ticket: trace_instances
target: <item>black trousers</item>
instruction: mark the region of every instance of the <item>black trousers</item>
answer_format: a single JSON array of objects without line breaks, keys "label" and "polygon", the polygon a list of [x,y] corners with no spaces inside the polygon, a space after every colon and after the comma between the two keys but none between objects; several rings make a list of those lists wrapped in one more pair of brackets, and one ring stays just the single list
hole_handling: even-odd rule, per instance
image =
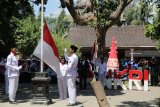
[{"label": "black trousers", "polygon": [[157,86],[158,84],[158,74],[154,75],[151,75],[151,85],[153,86]]},{"label": "black trousers", "polygon": [[87,75],[80,75],[80,90],[86,90],[87,86]]}]

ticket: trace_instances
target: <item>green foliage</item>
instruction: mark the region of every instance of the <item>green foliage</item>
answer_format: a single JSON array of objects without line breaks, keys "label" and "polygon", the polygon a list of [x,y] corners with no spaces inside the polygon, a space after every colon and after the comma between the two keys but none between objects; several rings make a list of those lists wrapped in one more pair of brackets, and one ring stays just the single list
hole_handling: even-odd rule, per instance
[{"label": "green foliage", "polygon": [[19,20],[15,18],[13,20],[17,21],[17,28],[15,32],[15,38],[17,46],[17,47],[21,53],[25,57],[29,56],[33,53],[34,49],[37,44],[40,37],[40,21],[39,19],[35,19],[34,16],[28,16],[27,18],[20,20]]},{"label": "green foliage", "polygon": [[53,28],[53,32],[54,32],[60,36],[65,36],[66,32],[68,31],[69,27],[73,21],[74,20],[70,20],[72,19],[68,17],[65,12],[64,9],[63,9],[60,14],[56,20],[54,30]]},{"label": "green foliage", "polygon": [[132,25],[132,21],[135,20],[137,20],[137,14],[135,12],[135,8],[128,8],[130,9],[126,9],[124,12],[124,16],[126,20],[127,25]]},{"label": "green foliage", "polygon": [[55,18],[45,17],[47,24],[51,32],[54,32],[56,28],[55,24],[57,19]]},{"label": "green foliage", "polygon": [[118,6],[120,2],[116,0],[91,0],[91,2],[93,5],[93,9],[96,10],[95,13],[96,17],[97,15],[97,20],[95,22],[91,22],[90,24],[95,27],[101,27],[103,28],[109,25],[110,25],[111,21],[107,16],[111,16],[109,15],[114,11],[115,11]]},{"label": "green foliage", "polygon": [[65,35],[68,31],[70,26],[73,25],[73,20],[71,16],[70,15],[66,15],[64,11],[62,11],[62,15],[61,13],[58,17],[52,18],[50,17],[46,17],[46,20],[50,29],[50,31],[54,32],[54,33],[59,35],[60,36],[67,36]]},{"label": "green foliage", "polygon": [[158,49],[160,49],[160,4],[157,4],[157,15],[154,19],[153,24],[147,25],[146,28],[145,36],[150,38],[159,42],[157,46]]},{"label": "green foliage", "polygon": [[56,21],[55,28],[55,33],[61,36],[65,33],[65,28],[66,28],[64,19],[65,15],[66,15],[64,10],[62,10]]},{"label": "green foliage", "polygon": [[142,22],[139,20],[135,19],[131,21],[131,25],[142,25]]},{"label": "green foliage", "polygon": [[29,1],[27,0],[0,0],[0,11],[1,9],[0,16],[0,44],[1,56],[5,56],[5,57],[9,54],[10,50],[10,48],[15,46],[15,39],[14,32],[17,27],[16,24],[17,23],[13,20],[11,19],[14,17],[18,19],[22,19],[29,15],[29,14],[33,15],[34,14],[32,6],[31,6]]},{"label": "green foliage", "polygon": [[152,10],[153,5],[150,3],[153,1],[150,1],[138,0],[138,2],[135,6],[131,7],[128,7],[124,12],[124,16],[126,20],[126,24],[129,25],[140,25],[145,24],[145,25],[149,23],[149,18],[150,20],[153,16],[152,14],[153,8]]},{"label": "green foliage", "polygon": [[[35,0],[31,2],[35,3],[37,5],[41,4],[41,0]],[[43,0],[44,4],[47,4],[47,1],[49,0]]]},{"label": "green foliage", "polygon": [[[30,56],[33,52],[38,43],[40,36],[40,15],[37,20],[36,18],[35,20],[34,16],[30,16],[22,20],[17,20],[19,19],[14,18],[15,21],[17,21],[17,28],[15,33],[16,37],[15,35],[17,47],[22,55],[25,57],[26,57]],[[63,56],[64,54],[64,50],[65,48],[69,48],[71,44],[70,41],[55,33],[52,33],[53,38],[56,44],[60,55]],[[55,19],[50,18],[46,18],[47,22],[50,22],[46,24],[49,26],[50,32],[52,32],[51,30],[54,25],[54,24],[52,25],[53,22],[55,22]]]},{"label": "green foliage", "polygon": [[60,56],[64,56],[64,50],[65,48],[69,48],[71,44],[71,42],[65,38],[63,38],[60,36],[55,34],[51,34],[54,36],[52,36],[57,46],[58,50]]},{"label": "green foliage", "polygon": [[[58,49],[59,54],[60,56],[64,56],[64,49],[67,48],[68,50],[69,51],[71,43],[67,38],[64,38],[56,34],[52,34],[52,36],[55,42]],[[80,50],[78,50],[77,55],[80,56]]]}]

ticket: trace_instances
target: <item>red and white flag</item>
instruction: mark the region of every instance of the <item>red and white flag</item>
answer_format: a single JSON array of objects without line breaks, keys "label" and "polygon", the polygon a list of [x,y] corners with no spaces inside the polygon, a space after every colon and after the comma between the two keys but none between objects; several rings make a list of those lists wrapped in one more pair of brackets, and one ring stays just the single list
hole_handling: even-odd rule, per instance
[{"label": "red and white flag", "polygon": [[[43,37],[43,56],[42,60],[49,66],[58,74],[60,74],[60,68],[59,55],[57,47],[51,35],[48,27],[45,21],[44,20],[44,24],[43,29],[44,30],[43,34],[44,32]],[[41,39],[38,44],[33,53],[33,55],[34,55],[39,58],[41,58]]]},{"label": "red and white flag", "polygon": [[97,58],[97,51],[96,40],[95,40],[92,50],[91,57],[91,61],[94,65]]}]

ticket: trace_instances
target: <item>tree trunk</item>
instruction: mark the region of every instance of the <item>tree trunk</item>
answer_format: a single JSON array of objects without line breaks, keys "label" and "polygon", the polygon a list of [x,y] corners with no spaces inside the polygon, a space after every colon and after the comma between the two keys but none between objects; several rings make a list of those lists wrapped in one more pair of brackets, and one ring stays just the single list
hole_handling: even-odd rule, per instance
[{"label": "tree trunk", "polygon": [[92,87],[95,93],[99,106],[100,107],[110,107],[110,105],[107,99],[106,94],[104,88],[101,83],[100,81],[96,81],[96,80],[94,77],[93,80],[91,82]]},{"label": "tree trunk", "polygon": [[94,30],[96,30],[96,34],[98,47],[98,55],[100,56],[104,56],[105,54],[105,42],[106,32],[108,28],[102,28],[98,27]]}]

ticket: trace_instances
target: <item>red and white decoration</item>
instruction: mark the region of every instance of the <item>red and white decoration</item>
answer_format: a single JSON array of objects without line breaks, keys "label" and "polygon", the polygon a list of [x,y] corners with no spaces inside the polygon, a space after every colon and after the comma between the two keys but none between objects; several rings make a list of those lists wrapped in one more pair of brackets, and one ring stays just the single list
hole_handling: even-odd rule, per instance
[{"label": "red and white decoration", "polygon": [[[121,79],[120,81],[120,77],[122,77],[127,71],[129,74],[129,82],[128,87],[131,91],[132,90],[133,82],[138,90],[142,90],[142,87],[141,87],[140,83],[142,79],[144,78],[144,89],[143,89],[144,91],[148,91],[148,70],[144,70],[144,74],[142,73],[142,71],[138,70],[129,70],[129,71],[126,69],[124,69],[124,70],[120,72],[118,71],[119,67],[118,59],[117,54],[116,48],[117,50],[115,38],[113,36],[111,46],[109,54],[109,56],[107,64],[108,73],[107,74],[108,78],[107,83],[108,83],[107,85],[108,89],[109,89],[113,88],[111,87],[112,85],[112,78],[114,78],[114,89],[118,89],[117,88],[118,83],[123,89],[123,90],[127,90],[127,88],[123,83]],[[134,77],[133,76],[134,74],[138,76]],[[145,76],[143,78],[143,75]]]},{"label": "red and white decoration", "polygon": [[[142,71],[138,70],[129,70],[129,84],[128,85],[130,86],[128,86],[131,91],[132,89],[133,83],[134,83],[137,89],[140,90],[148,91],[148,70],[144,70],[144,74],[142,73]],[[144,77],[144,82],[144,87],[143,88],[144,88],[143,90],[141,86],[140,83]],[[123,76],[127,71],[125,68],[124,70],[120,72],[120,75]],[[137,76],[132,76],[135,75]],[[145,75],[143,76],[145,77],[142,76]]]},{"label": "red and white decoration", "polygon": [[91,61],[94,65],[97,58],[97,49],[96,40],[95,40],[92,50],[90,62]]},{"label": "red and white decoration", "polygon": [[110,49],[109,56],[107,63],[108,78],[108,83],[107,81],[109,89],[111,88],[112,82],[112,78],[114,78],[114,89],[117,89],[117,84],[119,79],[117,77],[117,71],[119,68],[119,66],[117,54],[116,48],[117,49],[115,37],[113,37],[112,40]]},{"label": "red and white decoration", "polygon": [[[142,71],[138,70],[129,70],[129,89],[132,90],[132,84],[133,82],[136,86],[138,90],[142,90],[142,86],[141,88],[140,84],[141,81],[144,77],[144,91],[148,91],[148,70],[144,70],[144,76],[143,78],[143,74]],[[133,77],[134,74],[138,75],[135,77]]]},{"label": "red and white decoration", "polygon": [[113,69],[111,70],[118,69],[119,68],[118,57],[117,58],[117,53],[116,49],[117,49],[115,38],[114,36],[112,39],[110,50],[109,55],[109,57],[107,63],[107,69]]}]

